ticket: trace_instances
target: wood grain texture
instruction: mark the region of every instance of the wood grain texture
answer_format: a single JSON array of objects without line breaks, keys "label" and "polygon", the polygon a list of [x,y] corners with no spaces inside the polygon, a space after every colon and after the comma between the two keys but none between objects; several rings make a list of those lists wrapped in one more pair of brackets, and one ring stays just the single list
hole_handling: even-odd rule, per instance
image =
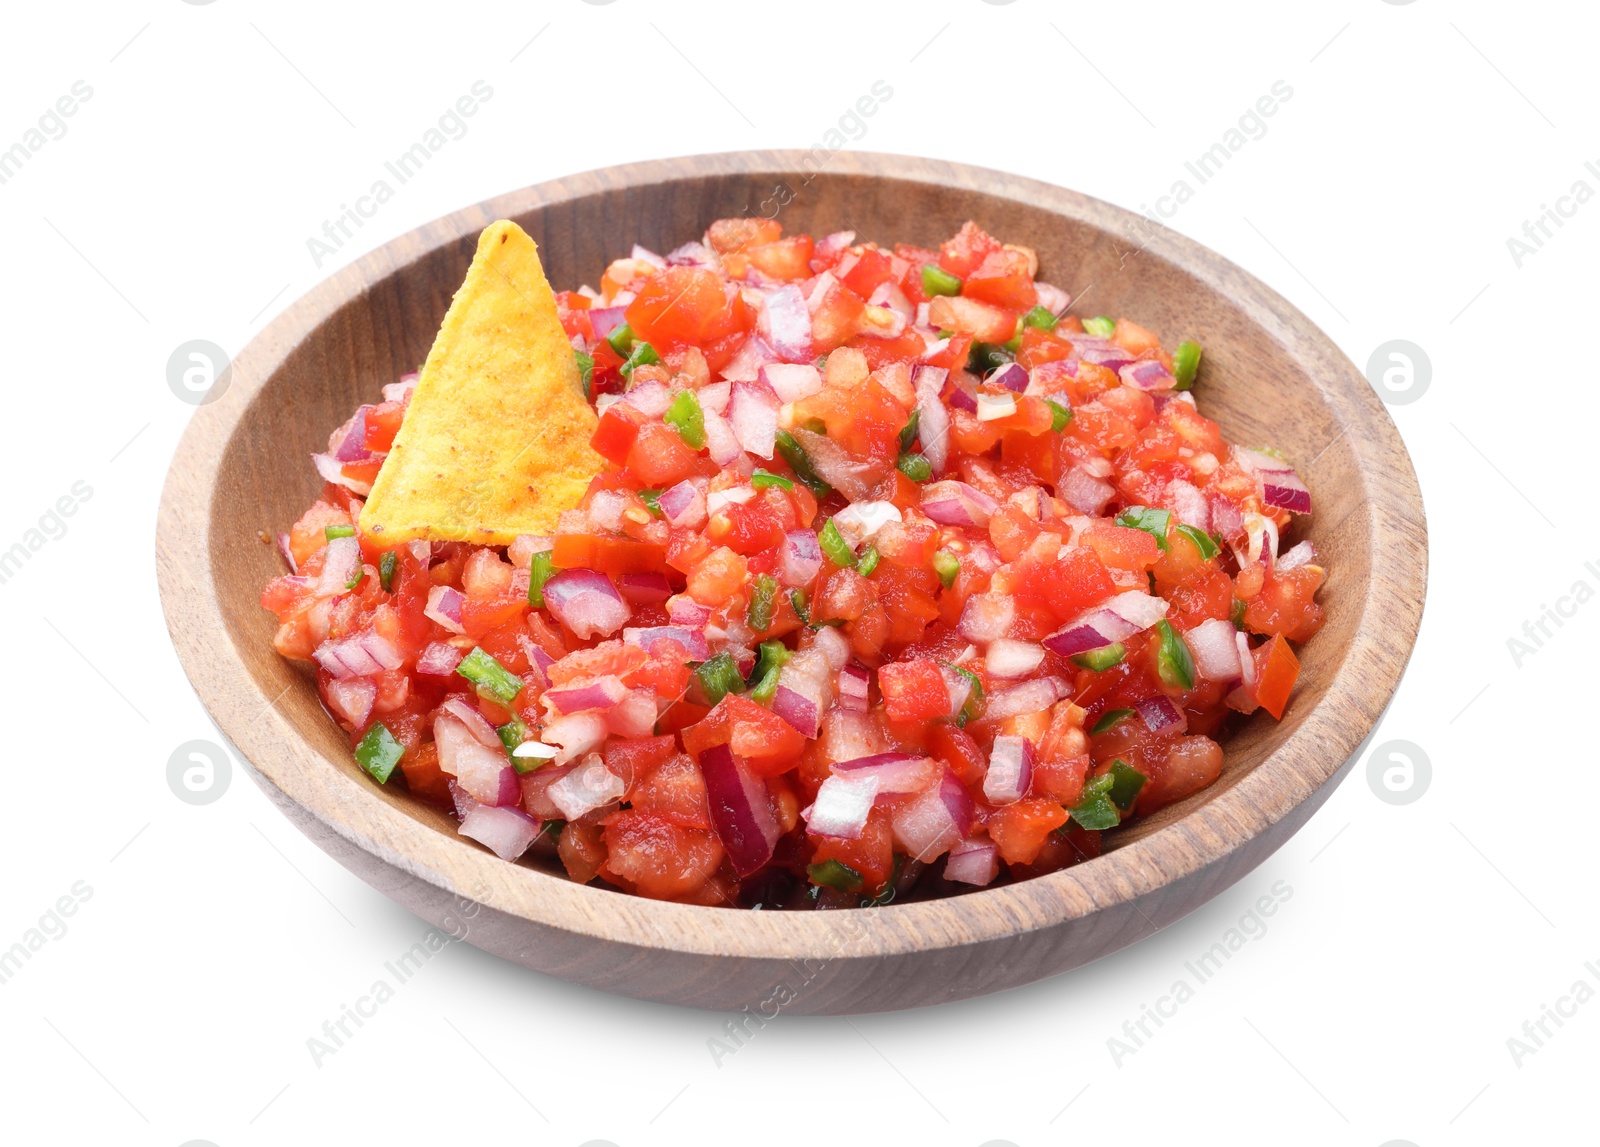
[{"label": "wood grain texture", "polygon": [[[933,1004],[1018,986],[1106,955],[1185,915],[1247,873],[1284,842],[1326,798],[1380,718],[1404,671],[1424,606],[1427,542],[1421,495],[1401,439],[1371,387],[1325,335],[1269,288],[1216,254],[1128,212],[1060,188],[991,171],[914,158],[838,153],[820,172],[806,152],[745,152],[638,164],[556,180],[471,207],[401,237],[333,276],[283,313],[236,358],[229,392],[196,412],[174,458],[161,504],[157,540],[160,589],[174,643],[197,693],[261,785],[292,820],[347,867],[424,918],[466,920],[468,941],[532,969],[618,993],[696,1006],[735,1009],[779,996],[789,1012],[860,1013]],[[262,585],[281,570],[275,549],[259,540],[291,524],[321,486],[307,459],[355,406],[422,361],[484,225],[511,217],[533,236],[557,288],[593,281],[635,242],[663,251],[698,236],[714,218],[753,213],[782,198],[785,232],[823,234],[849,225],[867,239],[935,244],[971,217],[993,233],[1038,249],[1044,278],[1086,298],[1087,313],[1126,314],[1173,340],[1192,335],[1206,346],[1197,396],[1232,441],[1282,447],[1312,489],[1317,509],[1304,532],[1327,558],[1326,627],[1301,650],[1303,674],[1284,721],[1255,716],[1228,743],[1223,779],[1202,793],[1109,837],[1106,856],[1042,878],[946,900],[831,913],[758,913],[654,903],[502,861],[455,833],[450,819],[359,773],[341,733],[321,709],[311,676],[272,651],[273,618],[257,604]]]}]

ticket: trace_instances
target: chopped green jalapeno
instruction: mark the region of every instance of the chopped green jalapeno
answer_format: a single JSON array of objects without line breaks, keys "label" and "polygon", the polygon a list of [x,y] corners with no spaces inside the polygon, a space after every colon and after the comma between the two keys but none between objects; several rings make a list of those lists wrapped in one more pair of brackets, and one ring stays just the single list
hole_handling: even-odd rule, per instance
[{"label": "chopped green jalapeno", "polygon": [[531,554],[528,599],[531,606],[542,609],[545,605],[543,586],[557,572],[553,564],[551,551],[541,551]]},{"label": "chopped green jalapeno", "polygon": [[781,475],[775,474],[760,468],[756,468],[753,473],[750,480],[751,486],[758,489],[770,487],[776,487],[786,490],[793,490],[794,482],[790,479]]},{"label": "chopped green jalapeno", "polygon": [[1059,322],[1058,317],[1049,309],[1041,305],[1036,305],[1022,316],[1022,322],[1026,326],[1052,332]]},{"label": "chopped green jalapeno", "polygon": [[1118,809],[1125,813],[1131,809],[1137,796],[1147,781],[1147,777],[1137,769],[1118,758],[1113,761],[1109,774],[1113,782],[1108,792],[1107,796]]},{"label": "chopped green jalapeno", "polygon": [[875,546],[869,544],[863,550],[856,561],[856,570],[864,577],[869,577],[878,566],[881,557]]},{"label": "chopped green jalapeno", "polygon": [[1105,712],[1090,730],[1091,735],[1100,735],[1135,713],[1133,709],[1122,708],[1109,710]]},{"label": "chopped green jalapeno", "polygon": [[915,482],[921,483],[930,480],[932,476],[932,469],[931,464],[925,456],[919,453],[902,453],[897,460],[897,469],[908,478]]},{"label": "chopped green jalapeno", "polygon": [[694,390],[683,390],[675,396],[663,417],[663,421],[676,429],[685,444],[696,450],[703,448],[705,444],[704,416]]},{"label": "chopped green jalapeno", "polygon": [[1014,355],[1020,350],[1025,326],[1024,322],[1019,318],[1016,324],[1013,336],[1001,345],[1002,349]]},{"label": "chopped green jalapeno", "polygon": [[592,379],[594,364],[594,360],[592,356],[582,351],[574,351],[575,357],[578,366],[584,394],[586,399],[592,400]]},{"label": "chopped green jalapeno", "polygon": [[472,650],[457,666],[456,673],[473,683],[481,695],[485,695],[504,705],[509,705],[523,688],[524,684],[522,678],[508,670],[480,647]]},{"label": "chopped green jalapeno", "polygon": [[835,524],[831,517],[818,532],[818,538],[821,549],[827,558],[840,568],[852,568],[855,564],[855,554]]},{"label": "chopped green jalapeno", "polygon": [[807,599],[805,592],[799,589],[795,589],[790,592],[789,598],[791,606],[796,614],[803,624],[811,625]]},{"label": "chopped green jalapeno", "polygon": [[663,490],[659,489],[647,488],[638,490],[638,495],[653,516],[659,518],[664,516],[659,504],[659,497]]},{"label": "chopped green jalapeno", "polygon": [[1069,811],[1071,818],[1086,830],[1104,830],[1116,827],[1121,819],[1119,812],[1109,795],[1115,783],[1115,778],[1109,773],[1091,779],[1085,783],[1078,802]]},{"label": "chopped green jalapeno", "polygon": [[397,555],[393,550],[383,554],[380,559],[379,566],[380,582],[382,589],[386,592],[392,592],[393,580],[398,564]]},{"label": "chopped green jalapeno", "polygon": [[607,341],[616,353],[625,357],[630,353],[635,340],[635,335],[628,323],[624,322],[613,329],[607,337]]},{"label": "chopped green jalapeno", "polygon": [[960,571],[960,562],[956,555],[949,551],[941,549],[935,552],[932,558],[932,567],[939,578],[942,586],[947,589],[952,587]]},{"label": "chopped green jalapeno", "polygon": [[1099,316],[1083,320],[1082,323],[1085,333],[1096,337],[1107,338],[1111,337],[1115,330],[1115,321],[1105,316]]},{"label": "chopped green jalapeno", "polygon": [[747,623],[752,630],[759,633],[769,628],[772,624],[778,590],[777,580],[771,574],[760,574],[753,580],[751,591],[751,598],[747,615]]},{"label": "chopped green jalapeno", "polygon": [[404,747],[383,723],[377,721],[368,730],[354,750],[355,761],[379,783],[386,783],[404,754]]},{"label": "chopped green jalapeno", "polygon": [[796,475],[819,499],[824,498],[831,492],[831,487],[816,474],[808,454],[788,431],[779,430],[776,437],[776,449],[789,465]]},{"label": "chopped green jalapeno", "polygon": [[968,697],[961,710],[956,716],[957,727],[964,727],[970,720],[974,720],[981,716],[985,703],[985,696],[981,680],[972,672],[960,666],[947,663],[942,663],[969,681],[971,688]]},{"label": "chopped green jalapeno", "polygon": [[[500,740],[509,755],[520,745],[528,739],[528,729],[526,725],[520,718],[513,716],[510,721],[500,726],[496,730]],[[512,762],[515,767],[520,758],[513,757]]]},{"label": "chopped green jalapeno", "polygon": [[1157,671],[1162,681],[1170,687],[1186,690],[1194,688],[1195,671],[1192,655],[1183,639],[1166,619],[1162,619],[1155,627],[1161,639],[1157,652]]},{"label": "chopped green jalapeno", "polygon": [[762,642],[758,649],[758,658],[751,679],[755,683],[750,692],[751,699],[764,703],[770,702],[775,694],[782,668],[792,656],[790,652],[778,639]]},{"label": "chopped green jalapeno", "polygon": [[816,885],[828,887],[843,891],[856,891],[862,886],[863,876],[853,868],[835,859],[829,859],[808,866],[808,875],[811,882]]},{"label": "chopped green jalapeno", "polygon": [[325,528],[325,537],[328,542],[340,538],[354,536],[356,531],[354,525],[330,525]]},{"label": "chopped green jalapeno", "polygon": [[899,436],[899,447],[902,454],[909,452],[917,436],[920,420],[920,410],[913,410],[907,423],[902,429]]},{"label": "chopped green jalapeno", "polygon": [[714,706],[728,694],[742,692],[745,685],[731,653],[724,651],[696,666],[694,673],[709,703]]},{"label": "chopped green jalapeno", "polygon": [[1243,631],[1247,609],[1247,603],[1240,599],[1234,598],[1230,608],[1230,619],[1237,630]]},{"label": "chopped green jalapeno", "polygon": [[1165,553],[1168,549],[1167,533],[1171,518],[1170,510],[1141,506],[1134,506],[1121,511],[1115,520],[1118,526],[1142,530],[1155,538],[1161,551]]},{"label": "chopped green jalapeno", "polygon": [[1103,672],[1121,663],[1126,658],[1126,647],[1119,642],[1071,656],[1072,662],[1080,667],[1096,672]]},{"label": "chopped green jalapeno", "polygon": [[654,364],[660,361],[658,354],[649,342],[639,341],[634,344],[627,358],[621,366],[620,371],[625,378],[631,380],[634,370],[640,366]]},{"label": "chopped green jalapeno", "polygon": [[1175,381],[1175,389],[1180,391],[1189,390],[1193,385],[1201,359],[1202,349],[1199,343],[1192,340],[1182,340],[1173,352],[1173,373]]},{"label": "chopped green jalapeno", "polygon": [[1074,417],[1073,411],[1068,407],[1053,400],[1045,399],[1052,413],[1052,423],[1051,428],[1053,432],[1059,432],[1065,429]]},{"label": "chopped green jalapeno", "polygon": [[1220,550],[1215,540],[1204,531],[1188,524],[1178,524],[1175,528],[1176,532],[1180,534],[1192,542],[1199,551],[1203,560],[1211,560]]},{"label": "chopped green jalapeno", "polygon": [[939,296],[956,296],[961,292],[962,280],[934,264],[925,264],[921,270],[921,280],[924,294],[930,297]]},{"label": "chopped green jalapeno", "polygon": [[1001,345],[979,342],[974,342],[969,353],[969,369],[981,376],[985,375],[1015,360]]}]

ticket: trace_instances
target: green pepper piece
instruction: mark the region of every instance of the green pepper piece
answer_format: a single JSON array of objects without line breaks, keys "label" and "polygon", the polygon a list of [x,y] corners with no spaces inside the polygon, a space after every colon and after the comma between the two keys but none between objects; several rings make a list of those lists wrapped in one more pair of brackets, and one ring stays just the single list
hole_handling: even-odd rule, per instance
[{"label": "green pepper piece", "polygon": [[818,499],[826,498],[832,488],[816,474],[808,454],[788,431],[779,430],[776,437],[776,449],[789,465],[799,479],[809,488]]},{"label": "green pepper piece", "polygon": [[1082,320],[1082,325],[1086,334],[1103,338],[1109,338],[1115,333],[1115,321],[1105,316],[1098,316],[1093,318]]},{"label": "green pepper piece", "polygon": [[404,753],[404,747],[383,723],[377,721],[367,731],[354,750],[355,761],[379,783],[387,783]]},{"label": "green pepper piece", "polygon": [[658,354],[649,342],[637,340],[627,358],[621,366],[620,371],[625,378],[631,380],[634,370],[640,366],[658,363],[660,359]]},{"label": "green pepper piece", "polygon": [[899,447],[902,454],[908,453],[917,436],[920,420],[920,410],[913,410],[907,423],[902,429],[899,436]]},{"label": "green pepper piece", "polygon": [[1126,718],[1133,715],[1135,710],[1126,708],[1105,711],[1090,731],[1091,735],[1098,735],[1107,731]]},{"label": "green pepper piece", "polygon": [[1176,532],[1190,540],[1200,552],[1203,560],[1211,560],[1219,551],[1218,544],[1212,536],[1196,527],[1180,523],[1175,528]]},{"label": "green pepper piece", "polygon": [[528,597],[530,605],[536,608],[542,608],[546,605],[543,590],[544,585],[557,571],[553,564],[551,551],[540,551],[531,555]]},{"label": "green pepper piece", "polygon": [[925,456],[920,453],[903,453],[898,457],[896,465],[899,471],[912,481],[920,483],[926,482],[932,478],[932,469],[931,464]]},{"label": "green pepper piece", "polygon": [[705,446],[704,416],[695,392],[691,390],[683,390],[676,395],[663,416],[663,421],[676,429],[684,443],[697,451]]},{"label": "green pepper piece", "polygon": [[854,552],[835,524],[831,517],[818,532],[819,544],[825,555],[834,565],[843,568],[852,568],[856,561]]},{"label": "green pepper piece", "polygon": [[753,473],[750,480],[751,486],[758,489],[772,487],[790,490],[794,489],[794,482],[790,479],[781,475],[775,474],[760,468],[756,468]]},{"label": "green pepper piece", "polygon": [[1150,534],[1157,540],[1159,549],[1163,552],[1168,551],[1167,533],[1171,518],[1170,510],[1139,506],[1132,506],[1117,514],[1116,525],[1141,530]]},{"label": "green pepper piece", "polygon": [[730,693],[743,692],[744,684],[731,653],[724,651],[701,663],[695,668],[694,673],[709,703],[714,706]]},{"label": "green pepper piece", "polygon": [[1077,666],[1096,672],[1103,672],[1121,663],[1126,658],[1126,648],[1121,642],[1112,644],[1074,655],[1070,658]]},{"label": "green pepper piece", "polygon": [[583,390],[586,400],[592,400],[592,378],[594,366],[594,358],[586,352],[574,350],[574,354],[579,370]]},{"label": "green pepper piece", "polygon": [[1161,680],[1170,687],[1185,690],[1194,688],[1195,671],[1192,655],[1183,639],[1165,618],[1155,624],[1161,641],[1157,651],[1157,669]]},{"label": "green pepper piece", "polygon": [[1024,325],[1047,331],[1053,331],[1059,321],[1058,317],[1049,309],[1041,305],[1036,305],[1021,317]]},{"label": "green pepper piece", "polygon": [[1202,351],[1200,344],[1192,340],[1182,340],[1173,352],[1173,373],[1175,380],[1175,389],[1181,391],[1188,390],[1193,386],[1201,359]]},{"label": "green pepper piece", "polygon": [[808,866],[808,875],[811,882],[816,885],[829,887],[843,891],[856,891],[862,886],[863,878],[860,872],[834,858]]},{"label": "green pepper piece", "polygon": [[932,558],[932,566],[939,578],[942,586],[947,589],[952,587],[960,571],[960,562],[956,555],[947,550],[942,549],[935,552]]},{"label": "green pepper piece", "polygon": [[508,670],[479,646],[473,649],[457,666],[456,673],[473,683],[480,695],[485,695],[503,705],[509,705],[524,687],[522,678]]},{"label": "green pepper piece", "polygon": [[1118,809],[1125,813],[1131,809],[1139,793],[1147,781],[1147,777],[1137,769],[1118,758],[1113,761],[1109,775],[1114,779],[1107,796]]},{"label": "green pepper piece", "polygon": [[356,531],[354,525],[330,525],[325,528],[325,537],[328,542],[338,538],[354,536]]},{"label": "green pepper piece", "polygon": [[613,329],[607,337],[607,341],[616,353],[625,357],[630,353],[635,340],[635,335],[628,323],[624,322]]},{"label": "green pepper piece", "polygon": [[925,264],[921,270],[921,278],[923,293],[931,298],[937,296],[958,296],[962,287],[962,280],[934,264]]},{"label": "green pepper piece", "polygon": [[1072,420],[1075,415],[1070,408],[1053,400],[1045,399],[1052,413],[1052,423],[1051,428],[1053,432],[1062,432]]},{"label": "green pepper piece", "polygon": [[778,589],[778,583],[771,574],[760,574],[752,582],[751,598],[747,614],[747,623],[752,630],[758,633],[765,631],[772,625]]},{"label": "green pepper piece", "polygon": [[392,592],[393,580],[398,564],[397,554],[393,551],[389,551],[381,555],[379,563],[380,582],[382,589],[386,592]]}]

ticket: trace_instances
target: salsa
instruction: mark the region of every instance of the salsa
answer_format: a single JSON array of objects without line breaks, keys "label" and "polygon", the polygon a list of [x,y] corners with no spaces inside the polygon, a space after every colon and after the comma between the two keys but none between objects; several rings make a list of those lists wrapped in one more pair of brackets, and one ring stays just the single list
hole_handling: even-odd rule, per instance
[{"label": "salsa", "polygon": [[1282,718],[1299,670],[1294,648],[1321,628],[1323,569],[1309,541],[1283,544],[1295,516],[1311,512],[1308,488],[1277,451],[1231,445],[1194,402],[1202,348],[1188,339],[1170,346],[1131,319],[1068,315],[1068,293],[1040,279],[1037,255],[968,223],[937,248],[858,242],[854,232],[786,236],[772,219],[726,219],[664,257],[638,247],[605,269],[599,288],[556,293],[556,309],[596,415],[590,445],[604,463],[549,536],[518,535],[509,545],[382,540],[359,526],[363,504],[406,417],[417,376],[383,387],[382,401],[361,406],[315,458],[323,494],[278,542],[290,571],[263,590],[282,656],[313,662],[322,699],[374,783],[398,785],[457,816],[461,833],[509,860],[541,855],[577,881],[678,902],[765,908],[835,908],[945,895],[1052,872],[1099,855],[1103,833],[1199,792],[1219,778],[1229,719],[1261,709]]}]

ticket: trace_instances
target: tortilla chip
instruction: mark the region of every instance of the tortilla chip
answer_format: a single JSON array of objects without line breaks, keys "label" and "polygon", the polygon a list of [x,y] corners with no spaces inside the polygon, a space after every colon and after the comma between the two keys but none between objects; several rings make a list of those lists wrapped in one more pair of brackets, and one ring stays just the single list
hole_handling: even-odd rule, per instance
[{"label": "tortilla chip", "polygon": [[585,398],[573,348],[560,323],[554,296],[542,270],[535,242],[513,222],[499,220],[484,230],[462,286],[458,289],[422,370],[401,429],[376,478],[360,519],[361,530],[386,544],[421,539],[505,546],[520,534],[551,534],[561,512],[575,507],[604,461],[588,445],[598,420]]}]

